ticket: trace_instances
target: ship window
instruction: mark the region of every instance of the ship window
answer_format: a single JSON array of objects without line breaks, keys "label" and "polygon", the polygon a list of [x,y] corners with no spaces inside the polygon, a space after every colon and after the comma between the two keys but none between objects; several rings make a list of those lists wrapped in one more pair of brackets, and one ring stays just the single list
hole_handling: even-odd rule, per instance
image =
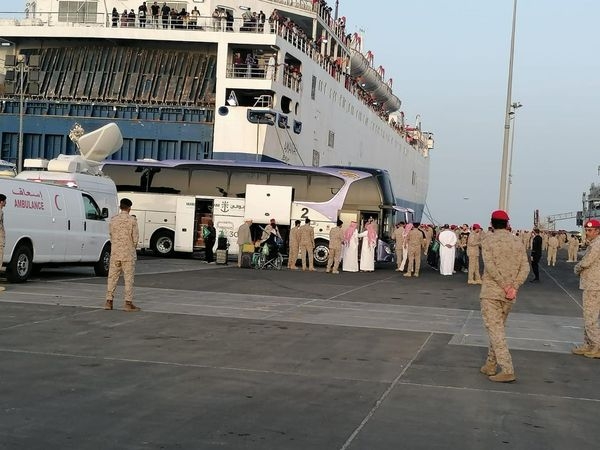
[{"label": "ship window", "polygon": [[334,132],[330,130],[329,132],[328,139],[328,145],[330,148],[334,148],[335,133]]},{"label": "ship window", "polygon": [[60,1],[58,9],[58,21],[61,22],[90,23],[96,23],[97,11],[97,2],[77,1]]},{"label": "ship window", "polygon": [[291,104],[292,100],[288,97],[286,96],[282,96],[281,99],[281,109],[283,113],[288,114],[291,112]]},{"label": "ship window", "polygon": [[313,166],[318,167],[320,162],[320,155],[318,151],[317,150],[313,150],[313,154],[312,163]]},{"label": "ship window", "polygon": [[416,173],[414,170],[412,173],[412,185],[415,185],[416,183]]},{"label": "ship window", "polygon": [[316,92],[316,84],[317,78],[313,74],[312,78],[311,91],[311,99],[314,100],[315,100]]}]

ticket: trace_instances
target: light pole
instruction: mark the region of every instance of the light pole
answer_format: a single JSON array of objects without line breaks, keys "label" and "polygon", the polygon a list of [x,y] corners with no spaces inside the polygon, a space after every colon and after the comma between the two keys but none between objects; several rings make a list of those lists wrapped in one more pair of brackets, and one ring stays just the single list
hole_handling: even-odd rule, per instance
[{"label": "light pole", "polygon": [[502,159],[502,163],[500,183],[499,202],[499,209],[507,210],[507,185],[509,157],[510,118],[511,107],[513,63],[514,57],[514,47],[516,23],[517,0],[514,0],[512,24],[510,55],[506,105],[504,131],[504,137]]},{"label": "light pole", "polygon": [[506,209],[508,209],[510,204],[510,193],[512,181],[512,163],[514,147],[514,138],[516,123],[516,110],[523,105],[519,102],[514,102],[511,104],[511,108],[510,115],[512,120],[511,133],[510,148],[508,160],[508,181],[506,191]]},{"label": "light pole", "polygon": [[21,172],[23,168],[23,159],[24,154],[23,143],[23,127],[24,105],[24,59],[23,55],[19,55],[17,67],[17,72],[19,75],[20,92],[19,99],[19,135],[18,140],[17,163],[17,172]]}]

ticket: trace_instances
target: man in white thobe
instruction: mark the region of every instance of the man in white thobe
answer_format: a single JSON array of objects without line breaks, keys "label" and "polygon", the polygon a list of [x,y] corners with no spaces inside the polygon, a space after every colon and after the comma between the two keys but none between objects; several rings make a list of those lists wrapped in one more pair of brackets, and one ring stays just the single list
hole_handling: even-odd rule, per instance
[{"label": "man in white thobe", "polygon": [[454,271],[455,258],[455,254],[457,239],[456,233],[450,230],[448,225],[444,225],[443,229],[440,233],[438,237],[440,244],[439,250],[440,256],[440,262],[439,266],[441,275],[452,275]]},{"label": "man in white thobe", "polygon": [[346,272],[358,272],[359,268],[358,259],[358,247],[359,241],[357,227],[357,223],[353,220],[349,227],[345,232],[344,237],[344,247],[342,265],[342,270]]}]

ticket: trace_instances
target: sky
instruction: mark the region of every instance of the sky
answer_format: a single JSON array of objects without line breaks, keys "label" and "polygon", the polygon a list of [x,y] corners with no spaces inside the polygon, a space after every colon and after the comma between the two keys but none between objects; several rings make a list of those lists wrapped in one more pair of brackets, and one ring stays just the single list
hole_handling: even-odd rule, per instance
[{"label": "sky", "polygon": [[[363,51],[371,50],[375,56],[374,66],[384,65],[386,77],[392,77],[394,92],[403,102],[402,108],[409,123],[414,123],[417,113],[421,116],[423,130],[434,132],[435,148],[431,153],[430,180],[427,207],[436,223],[477,223],[488,225],[491,211],[498,209],[508,79],[513,0],[429,0],[364,2],[355,0],[339,0],[339,16],[346,16],[348,32],[364,30]],[[518,0],[513,71],[512,101],[524,105],[516,111],[509,205],[508,210],[513,228],[532,228],[534,210],[539,209],[540,218],[581,210],[582,193],[588,190],[592,182],[599,184],[600,148],[596,133],[600,118],[600,29],[598,22],[600,3],[596,0]],[[556,229],[576,230],[575,219],[556,222]],[[327,0],[332,8],[336,1]]]}]

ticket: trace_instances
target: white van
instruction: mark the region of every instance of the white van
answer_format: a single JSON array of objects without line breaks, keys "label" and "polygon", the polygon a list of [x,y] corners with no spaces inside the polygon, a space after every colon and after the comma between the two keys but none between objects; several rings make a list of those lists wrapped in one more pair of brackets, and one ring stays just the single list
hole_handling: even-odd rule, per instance
[{"label": "white van", "polygon": [[91,265],[98,276],[107,276],[109,266],[110,252],[109,225],[107,219],[110,211],[105,207],[101,209],[91,194],[76,188],[18,179],[0,178],[0,193],[6,195],[7,201],[4,210],[4,226],[6,233],[4,256],[9,282],[25,282],[33,270],[40,270],[43,266],[68,265]]}]

